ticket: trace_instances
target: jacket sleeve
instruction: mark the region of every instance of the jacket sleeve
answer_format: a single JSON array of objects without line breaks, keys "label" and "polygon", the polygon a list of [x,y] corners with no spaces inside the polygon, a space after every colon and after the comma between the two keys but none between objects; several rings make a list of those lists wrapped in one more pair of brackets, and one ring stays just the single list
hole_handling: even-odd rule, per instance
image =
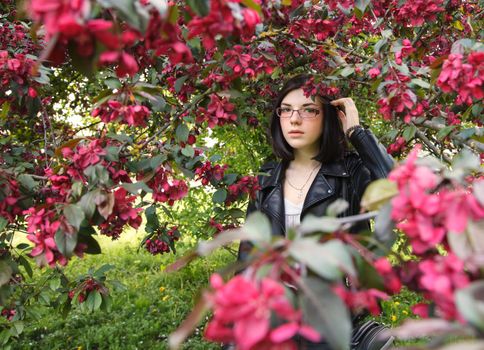
[{"label": "jacket sleeve", "polygon": [[354,131],[350,137],[350,141],[359,155],[349,164],[349,174],[352,180],[352,185],[353,185],[357,195],[361,198],[366,188],[370,182],[378,179],[385,178],[393,167],[393,160],[384,147],[377,139],[371,131],[367,129],[359,128]]}]

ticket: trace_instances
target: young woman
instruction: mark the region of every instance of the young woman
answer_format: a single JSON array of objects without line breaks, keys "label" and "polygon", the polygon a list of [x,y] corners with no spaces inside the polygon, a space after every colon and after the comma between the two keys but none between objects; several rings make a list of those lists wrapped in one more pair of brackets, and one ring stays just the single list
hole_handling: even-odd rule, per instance
[{"label": "young woman", "polygon": [[[282,161],[268,163],[262,167],[262,171],[270,175],[259,177],[260,189],[255,200],[249,204],[248,214],[257,210],[266,214],[270,220],[273,235],[285,235],[288,229],[298,224],[308,214],[323,216],[331,203],[341,197],[350,204],[343,216],[359,214],[360,208],[360,201],[366,187],[371,181],[386,177],[394,163],[384,148],[370,131],[360,126],[358,111],[352,98],[344,98],[331,100],[323,96],[306,97],[303,88],[311,76],[307,75],[299,75],[287,81],[276,98],[270,126],[271,138],[274,154]],[[363,341],[359,337],[357,350],[367,350],[387,349],[391,344]],[[251,242],[242,242],[239,249],[239,259],[244,261],[251,249]],[[301,349],[331,349],[325,344],[310,344],[306,342],[301,345]],[[380,330],[382,326],[375,323],[368,327],[365,338]],[[368,222],[361,222],[352,228],[354,232],[369,228]],[[352,144],[354,151],[350,151],[347,140]]]}]

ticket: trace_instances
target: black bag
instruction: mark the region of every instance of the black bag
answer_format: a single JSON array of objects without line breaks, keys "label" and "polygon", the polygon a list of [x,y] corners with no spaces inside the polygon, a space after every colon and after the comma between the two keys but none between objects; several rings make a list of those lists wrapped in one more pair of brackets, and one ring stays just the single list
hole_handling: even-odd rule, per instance
[{"label": "black bag", "polygon": [[393,336],[387,337],[380,337],[382,332],[389,328],[375,321],[370,320],[363,323],[355,328],[352,337],[351,350],[386,350],[390,348],[395,338]]}]

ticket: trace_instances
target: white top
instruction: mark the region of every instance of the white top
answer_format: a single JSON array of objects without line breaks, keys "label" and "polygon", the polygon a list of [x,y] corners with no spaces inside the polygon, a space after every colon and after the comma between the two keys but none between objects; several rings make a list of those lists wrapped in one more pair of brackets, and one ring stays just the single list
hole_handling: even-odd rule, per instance
[{"label": "white top", "polygon": [[303,202],[299,203],[301,204],[296,204],[286,199],[284,199],[285,209],[285,222],[286,230],[287,230],[300,224],[300,217],[302,210],[303,206]]}]

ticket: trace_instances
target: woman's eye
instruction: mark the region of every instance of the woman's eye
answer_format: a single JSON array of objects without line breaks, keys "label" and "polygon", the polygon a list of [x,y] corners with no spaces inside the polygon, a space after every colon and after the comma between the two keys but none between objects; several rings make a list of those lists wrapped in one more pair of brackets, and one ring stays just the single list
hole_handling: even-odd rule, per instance
[{"label": "woman's eye", "polygon": [[292,110],[289,108],[281,108],[281,112],[284,113],[291,113]]},{"label": "woman's eye", "polygon": [[318,110],[314,108],[305,108],[304,111],[305,112],[309,114],[317,114],[318,112]]}]

